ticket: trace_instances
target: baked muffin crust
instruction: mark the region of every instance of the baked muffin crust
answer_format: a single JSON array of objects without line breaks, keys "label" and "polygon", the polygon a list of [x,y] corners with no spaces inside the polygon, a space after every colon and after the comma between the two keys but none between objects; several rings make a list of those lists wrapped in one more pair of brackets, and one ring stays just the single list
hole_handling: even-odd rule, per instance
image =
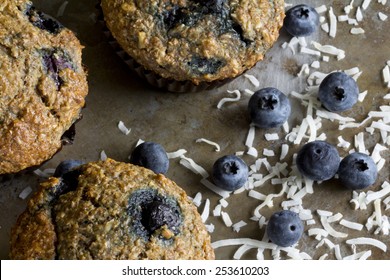
[{"label": "baked muffin crust", "polygon": [[211,1],[189,0],[167,0],[163,1],[153,0],[102,0],[102,7],[106,23],[115,38],[126,52],[145,68],[154,72],[165,78],[181,81],[191,80],[195,84],[202,82],[210,82],[235,77],[253,66],[264,57],[265,52],[270,48],[277,39],[284,17],[284,0],[221,0]]},{"label": "baked muffin crust", "polygon": [[31,2],[24,0],[3,0],[0,5],[0,174],[15,173],[29,167],[38,165],[49,159],[58,151],[62,144],[61,137],[80,116],[80,112],[85,103],[84,99],[88,91],[86,76],[81,60],[81,54],[82,46],[73,33],[54,20],[34,9]]},{"label": "baked muffin crust", "polygon": [[[206,230],[194,205],[188,199],[186,193],[173,182],[162,175],[158,175],[147,169],[129,164],[116,162],[110,159],[83,165],[77,173],[77,180],[65,180],[61,178],[51,178],[40,186],[40,189],[29,202],[26,211],[21,215],[12,231],[10,257],[14,259],[214,259],[214,252],[210,244],[210,237]],[[179,216],[178,222],[172,230],[165,225],[159,228],[148,231],[144,221],[137,219],[137,211],[147,211],[140,216],[148,216],[147,205],[142,203],[151,197],[156,201],[161,201],[174,207]]]}]

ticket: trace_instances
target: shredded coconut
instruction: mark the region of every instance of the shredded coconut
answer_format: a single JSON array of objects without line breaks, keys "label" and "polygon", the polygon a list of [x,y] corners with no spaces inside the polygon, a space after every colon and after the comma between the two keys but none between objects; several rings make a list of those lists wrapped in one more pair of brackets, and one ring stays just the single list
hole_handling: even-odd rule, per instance
[{"label": "shredded coconut", "polygon": [[197,143],[199,143],[203,142],[213,146],[215,146],[215,150],[216,152],[220,152],[221,148],[220,150],[220,145],[215,142],[208,140],[204,138],[199,138],[201,139],[197,139],[196,142]]},{"label": "shredded coconut", "polygon": [[239,90],[229,91],[229,90],[226,92],[237,95],[233,98],[226,97],[221,99],[217,105],[217,108],[220,109],[221,109],[224,104],[228,102],[235,102],[240,100],[241,98],[241,92]]}]

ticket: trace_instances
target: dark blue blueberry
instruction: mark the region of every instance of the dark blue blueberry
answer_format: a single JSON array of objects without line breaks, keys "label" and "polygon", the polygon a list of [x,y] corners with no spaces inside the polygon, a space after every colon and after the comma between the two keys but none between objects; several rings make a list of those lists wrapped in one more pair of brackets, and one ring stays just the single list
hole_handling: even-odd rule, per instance
[{"label": "dark blue blueberry", "polygon": [[86,162],[84,162],[80,160],[76,160],[70,159],[72,160],[65,160],[60,163],[56,168],[54,173],[54,177],[61,177],[67,173],[70,172],[84,164]]},{"label": "dark blue blueberry", "polygon": [[340,163],[338,172],[339,178],[343,185],[350,189],[357,190],[363,189],[370,186],[374,184],[376,180],[378,171],[377,172],[377,167],[372,158],[366,154],[355,152],[345,157]]},{"label": "dark blue blueberry", "polygon": [[336,148],[330,144],[324,141],[314,141],[306,144],[301,148],[297,155],[296,162],[298,169],[302,175],[312,180],[318,181],[322,181],[331,179],[336,173],[338,169],[340,162],[340,158],[338,152]]},{"label": "dark blue blueberry", "polygon": [[30,22],[35,26],[43,30],[45,30],[53,34],[57,34],[63,29],[63,25],[58,22],[58,21],[47,15],[41,12],[36,10],[35,7],[30,5],[26,11],[26,15],[28,16]]},{"label": "dark blue blueberry", "polygon": [[192,72],[200,75],[209,74],[214,74],[222,67],[226,64],[224,61],[214,58],[209,58],[211,59],[194,56],[190,59],[192,60],[188,62],[188,66],[190,67]]},{"label": "dark blue blueberry", "polygon": [[214,183],[219,187],[225,190],[229,191],[233,191],[238,189],[242,187],[246,182],[248,178],[248,168],[245,162],[240,158],[234,155],[227,155],[229,156],[224,156],[220,158],[214,163],[213,168],[213,172],[212,174]]},{"label": "dark blue blueberry", "polygon": [[293,245],[298,242],[301,237],[303,233],[304,227],[302,222],[298,214],[289,210],[284,210],[279,212],[274,213],[270,218],[267,225],[267,234],[270,240],[275,244],[282,247],[288,247]]},{"label": "dark blue blueberry", "polygon": [[208,11],[206,12],[211,13],[221,13],[224,7],[226,0],[198,0],[194,1],[205,7],[207,7]]},{"label": "dark blue blueberry", "polygon": [[133,233],[147,240],[153,235],[155,231],[165,226],[176,235],[180,233],[180,227],[182,223],[182,217],[180,209],[176,201],[172,198],[165,197],[157,193],[157,191],[153,189],[141,189],[133,192],[129,199],[128,213],[131,220],[131,225]]},{"label": "dark blue blueberry", "polygon": [[330,74],[321,82],[318,95],[319,99],[324,107],[328,110],[333,112],[344,111],[350,109],[357,102],[359,93],[359,89],[354,79],[342,72],[335,72]]},{"label": "dark blue blueberry", "polygon": [[260,90],[255,92],[250,99],[248,104],[248,108],[252,122],[258,127],[263,128],[273,128],[278,127],[282,125],[286,122],[290,115],[291,111],[291,106],[288,98],[281,92],[278,89],[269,87],[270,88],[264,88]]},{"label": "dark blue blueberry", "polygon": [[80,166],[84,164],[84,162],[80,160],[63,160],[56,168],[53,176],[61,179],[60,183],[51,190],[51,194],[53,198],[57,198],[61,195],[71,191],[73,191],[77,188],[78,184],[78,178],[81,173]]},{"label": "dark blue blueberry", "polygon": [[169,166],[169,160],[167,156],[166,152],[163,147],[159,144],[152,142],[144,142],[136,147],[132,153],[130,159],[130,163],[147,168],[153,171],[157,174],[164,174],[168,172]]},{"label": "dark blue blueberry", "polygon": [[300,37],[308,36],[315,32],[319,24],[319,16],[317,12],[314,8],[304,4],[302,4],[293,7],[287,11],[285,16],[283,25],[286,30],[293,36]]},{"label": "dark blue blueberry", "polygon": [[69,56],[69,55],[58,49],[43,49],[42,51],[41,49],[43,64],[47,72],[52,78],[57,86],[58,90],[60,89],[63,83],[63,81],[59,74],[60,71],[67,68],[70,69],[74,70],[74,67]]},{"label": "dark blue blueberry", "polygon": [[143,220],[142,223],[149,232],[153,232],[157,230],[163,226],[166,225],[168,229],[172,230],[172,231],[176,233],[181,223],[180,214],[177,208],[174,208],[169,205],[164,203],[160,201],[155,201],[149,204],[148,204],[142,216]]}]

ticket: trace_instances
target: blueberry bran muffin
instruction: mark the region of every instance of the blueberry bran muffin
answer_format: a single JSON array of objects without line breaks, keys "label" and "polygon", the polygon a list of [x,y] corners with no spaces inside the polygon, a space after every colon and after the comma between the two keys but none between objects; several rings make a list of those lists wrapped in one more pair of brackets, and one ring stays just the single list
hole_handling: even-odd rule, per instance
[{"label": "blueberry bran muffin", "polygon": [[88,88],[85,71],[82,66],[81,57],[82,46],[72,31],[63,27],[60,23],[35,9],[30,1],[22,0],[2,0],[0,4],[0,174],[15,173],[32,166],[36,166],[49,159],[60,149],[64,139],[64,135],[81,116],[81,110],[84,106]]},{"label": "blueberry bran muffin", "polygon": [[284,0],[247,0],[243,1],[233,0],[168,0],[164,1],[154,0],[102,0],[102,7],[106,24],[113,36],[127,53],[146,69],[166,79],[172,79],[176,81],[190,81],[195,85],[234,78],[252,67],[259,61],[263,59],[265,53],[277,39],[284,19]]},{"label": "blueberry bran muffin", "polygon": [[185,192],[173,182],[161,175],[144,168],[108,159],[103,161],[86,164],[58,178],[53,177],[41,184],[40,189],[29,201],[26,211],[21,215],[12,231],[10,259],[214,259],[214,252],[210,244],[210,238],[195,206],[189,201]]}]

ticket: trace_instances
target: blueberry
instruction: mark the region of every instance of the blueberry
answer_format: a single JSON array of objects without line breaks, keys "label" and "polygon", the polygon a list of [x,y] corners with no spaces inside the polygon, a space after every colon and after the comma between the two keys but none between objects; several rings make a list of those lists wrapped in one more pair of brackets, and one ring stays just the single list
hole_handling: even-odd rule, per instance
[{"label": "blueberry", "polygon": [[298,168],[302,175],[310,179],[317,181],[322,181],[331,179],[336,173],[338,169],[340,162],[340,158],[338,152],[336,148],[330,144],[324,141],[315,141],[305,144],[299,151],[296,159],[296,163]]},{"label": "blueberry", "polygon": [[344,111],[350,109],[357,102],[359,93],[359,89],[354,79],[342,72],[334,72],[325,77],[325,79],[321,83],[319,89],[318,97],[324,107],[328,110],[333,112]]},{"label": "blueberry", "polygon": [[300,37],[308,36],[315,32],[319,23],[319,16],[317,12],[314,8],[304,4],[300,4],[302,5],[297,5],[288,10],[284,19],[284,23],[283,25],[286,30],[293,36]]},{"label": "blueberry", "polygon": [[201,5],[205,7],[207,7],[208,11],[206,12],[211,13],[218,13],[222,12],[224,4],[225,4],[226,0],[197,0],[194,2],[198,2]]},{"label": "blueberry", "polygon": [[248,178],[248,168],[245,162],[240,158],[234,155],[227,155],[229,156],[224,156],[220,158],[214,163],[213,168],[213,172],[212,174],[214,183],[219,187],[225,190],[229,191],[233,191],[238,189],[242,187],[246,182]]},{"label": "blueberry", "polygon": [[377,167],[372,158],[366,154],[355,152],[345,157],[340,163],[338,172],[339,178],[343,184],[348,188],[355,190],[359,190],[370,186],[375,183],[377,176]]},{"label": "blueberry", "polygon": [[56,20],[45,14],[41,12],[36,10],[35,7],[30,5],[27,9],[26,11],[26,15],[27,15],[30,22],[35,26],[43,30],[45,30],[53,34],[57,34],[63,29],[63,25],[61,24]]},{"label": "blueberry", "polygon": [[302,235],[304,227],[302,222],[298,214],[289,210],[285,210],[278,212],[274,213],[270,218],[267,225],[267,234],[270,240],[276,245],[284,247],[288,247],[293,245],[298,242]]},{"label": "blueberry", "polygon": [[250,99],[248,104],[248,108],[252,122],[258,127],[263,128],[274,128],[283,125],[287,120],[290,115],[291,111],[291,106],[288,98],[281,92],[278,89],[269,87],[270,88],[264,88],[255,92]]},{"label": "blueberry", "polygon": [[169,161],[166,152],[163,147],[159,144],[152,142],[144,142],[136,147],[132,153],[130,159],[130,163],[147,168],[153,171],[157,174],[163,174],[167,173],[169,166]]},{"label": "blueberry", "polygon": [[182,223],[182,215],[179,207],[175,199],[163,196],[157,193],[156,189],[141,189],[132,193],[129,198],[128,207],[128,214],[131,220],[131,224],[132,232],[143,239],[148,240],[154,232],[164,226],[165,226],[176,235],[180,233],[180,227]]},{"label": "blueberry", "polygon": [[213,74],[215,73],[222,67],[226,64],[223,60],[218,59],[214,58],[205,58],[197,56],[193,56],[191,60],[187,63],[193,73],[200,75],[209,74]]},{"label": "blueberry", "polygon": [[58,91],[60,89],[63,83],[63,81],[59,74],[60,71],[67,68],[70,69],[74,70],[73,63],[72,65],[71,60],[69,57],[66,53],[58,49],[42,49],[41,51],[43,64],[47,72],[51,77],[54,81],[57,86]]},{"label": "blueberry", "polygon": [[148,205],[144,211],[143,215],[143,219],[142,223],[149,232],[153,232],[165,225],[166,225],[168,229],[173,230],[171,231],[176,232],[179,227],[181,223],[180,214],[177,208],[174,208],[169,205],[164,203],[160,201],[154,201]]},{"label": "blueberry", "polygon": [[76,160],[70,159],[72,160],[65,160],[60,163],[56,168],[54,173],[54,177],[61,177],[66,174],[70,172],[84,164],[84,162],[80,160]]}]

